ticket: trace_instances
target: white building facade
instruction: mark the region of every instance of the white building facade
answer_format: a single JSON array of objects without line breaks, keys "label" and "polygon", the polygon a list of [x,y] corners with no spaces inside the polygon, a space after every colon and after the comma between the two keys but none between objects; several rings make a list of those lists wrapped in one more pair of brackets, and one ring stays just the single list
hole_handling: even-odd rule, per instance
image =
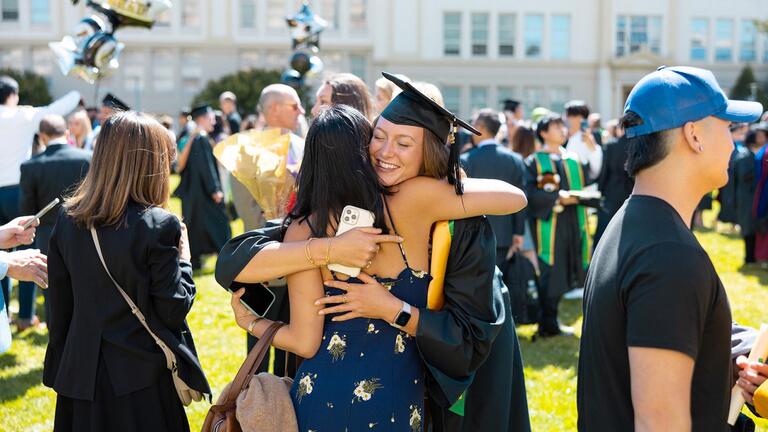
[{"label": "white building facade", "polygon": [[[527,110],[542,105],[559,111],[568,99],[582,99],[607,118],[619,115],[628,92],[638,79],[661,64],[686,64],[712,69],[725,89],[730,89],[745,63],[752,66],[759,81],[768,79],[768,36],[757,28],[754,20],[768,20],[768,0],[643,0],[547,0],[536,2],[481,0],[311,0],[314,11],[330,22],[320,43],[326,74],[346,70],[362,77],[371,86],[382,70],[402,73],[416,80],[432,81],[442,89],[447,106],[466,117],[479,107],[500,107],[500,100],[510,97],[522,100]],[[300,0],[173,0],[175,7],[163,15],[153,30],[122,29],[116,34],[126,45],[119,72],[96,87],[60,74],[47,44],[70,33],[77,21],[89,13],[86,7],[61,0],[0,0],[0,68],[29,69],[48,77],[54,96],[76,87],[91,105],[108,91],[142,111],[176,113],[210,80],[243,68],[285,69],[290,53],[290,38],[283,17],[298,10]]]}]

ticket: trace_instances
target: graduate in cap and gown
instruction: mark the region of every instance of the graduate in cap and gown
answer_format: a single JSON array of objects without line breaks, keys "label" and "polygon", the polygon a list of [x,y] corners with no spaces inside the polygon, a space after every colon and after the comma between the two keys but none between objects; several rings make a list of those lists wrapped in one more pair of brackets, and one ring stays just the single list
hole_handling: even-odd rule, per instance
[{"label": "graduate in cap and gown", "polygon": [[[521,355],[509,307],[509,297],[495,265],[496,247],[494,234],[484,216],[461,220],[440,222],[433,231],[430,271],[433,279],[429,286],[428,307],[421,310],[415,337],[420,356],[428,372],[427,384],[428,408],[427,426],[436,431],[530,431]],[[304,242],[281,243],[284,234],[278,225],[249,232],[233,239],[221,250],[216,269],[216,279],[222,286],[235,290],[244,286],[248,289],[259,289],[256,283],[309,268],[304,256]],[[382,113],[382,117],[393,123],[418,126],[433,132],[439,140],[447,141],[456,123],[471,128],[408,84],[384,74],[404,90]],[[366,250],[375,240],[367,237],[367,242],[360,242],[348,233],[334,239],[331,255],[340,258],[341,251]],[[460,192],[458,152],[454,145],[448,161],[444,160],[442,169]],[[321,255],[324,244],[318,241],[315,246]]]},{"label": "graduate in cap and gown", "polygon": [[224,201],[224,196],[216,161],[213,155],[213,143],[209,133],[213,131],[215,123],[215,114],[207,104],[193,109],[191,115],[199,130],[190,144],[189,155],[181,175],[181,181],[173,195],[181,199],[183,219],[188,229],[193,268],[200,268],[202,255],[218,252],[231,237],[231,231]]},{"label": "graduate in cap and gown", "polygon": [[112,114],[119,111],[129,111],[130,107],[125,102],[108,92],[102,100],[102,104],[99,110],[97,118],[98,118],[98,124],[94,129],[92,142],[95,147],[101,127]]},{"label": "graduate in cap and gown", "polygon": [[[588,164],[583,164],[577,155],[564,149],[563,145],[567,139],[567,130],[561,116],[547,115],[538,122],[536,129],[537,138],[542,142],[542,149],[526,158],[526,192],[529,199],[528,211],[541,269],[539,297],[542,310],[537,335],[546,337],[563,334],[572,335],[572,330],[560,326],[558,319],[558,305],[563,294],[574,288],[583,286],[592,251],[585,201],[574,196],[588,184]],[[600,204],[597,200],[588,204],[593,205]]]}]

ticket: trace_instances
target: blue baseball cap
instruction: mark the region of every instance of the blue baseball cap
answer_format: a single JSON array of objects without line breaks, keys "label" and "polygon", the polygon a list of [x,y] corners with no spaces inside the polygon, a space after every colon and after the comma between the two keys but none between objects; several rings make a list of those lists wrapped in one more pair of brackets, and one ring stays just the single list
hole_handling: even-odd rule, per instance
[{"label": "blue baseball cap", "polygon": [[661,66],[655,71],[642,78],[634,87],[629,95],[624,108],[624,114],[631,111],[637,114],[642,120],[643,124],[627,128],[624,133],[630,138],[681,127],[686,123],[703,119],[710,116],[733,122],[753,122],[759,119],[763,111],[762,105],[757,102],[729,100],[717,82],[711,71],[698,68],[681,66],[671,67]]}]

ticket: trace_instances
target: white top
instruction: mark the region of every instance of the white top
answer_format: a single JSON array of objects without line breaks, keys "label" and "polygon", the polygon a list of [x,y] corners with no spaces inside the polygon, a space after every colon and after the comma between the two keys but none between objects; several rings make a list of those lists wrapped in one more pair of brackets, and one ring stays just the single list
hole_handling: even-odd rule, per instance
[{"label": "white top", "polygon": [[75,90],[45,107],[35,107],[25,106],[11,107],[0,105],[0,135],[1,139],[0,146],[0,187],[10,186],[19,184],[20,178],[20,165],[31,157],[32,143],[34,135],[37,131],[41,119],[46,115],[53,114],[66,115],[76,108],[80,100],[80,94]]},{"label": "white top", "polygon": [[596,179],[600,173],[602,167],[603,157],[603,153],[601,148],[599,145],[595,144],[596,149],[593,151],[589,150],[582,138],[582,132],[578,132],[570,137],[566,147],[568,151],[577,154],[582,163],[589,162],[589,175],[591,179]]}]

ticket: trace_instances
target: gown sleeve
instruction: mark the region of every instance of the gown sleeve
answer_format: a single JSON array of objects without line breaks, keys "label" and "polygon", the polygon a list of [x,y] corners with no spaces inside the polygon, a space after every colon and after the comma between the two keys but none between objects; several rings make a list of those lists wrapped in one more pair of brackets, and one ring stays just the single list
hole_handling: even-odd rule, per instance
[{"label": "gown sleeve", "polygon": [[503,300],[500,286],[496,285],[495,270],[496,244],[494,235],[486,219],[482,217],[455,222],[444,286],[445,304],[441,310],[421,310],[416,336],[417,345],[430,377],[427,382],[428,393],[441,407],[448,407],[456,401],[472,382],[476,371],[488,356],[492,343],[503,325],[505,317]]},{"label": "gown sleeve", "polygon": [[558,192],[547,192],[537,187],[537,183],[536,162],[532,154],[525,162],[526,167],[525,174],[525,191],[527,196],[528,202],[527,210],[529,217],[540,219],[548,219],[551,215],[552,209],[558,197]]},{"label": "gown sleeve", "polygon": [[247,232],[236,237],[228,241],[219,253],[215,271],[215,277],[218,283],[226,289],[230,289],[235,290],[244,287],[257,286],[262,284],[248,284],[235,282],[235,279],[255,255],[268,245],[274,243],[282,241],[284,233],[281,225],[273,225]]}]

